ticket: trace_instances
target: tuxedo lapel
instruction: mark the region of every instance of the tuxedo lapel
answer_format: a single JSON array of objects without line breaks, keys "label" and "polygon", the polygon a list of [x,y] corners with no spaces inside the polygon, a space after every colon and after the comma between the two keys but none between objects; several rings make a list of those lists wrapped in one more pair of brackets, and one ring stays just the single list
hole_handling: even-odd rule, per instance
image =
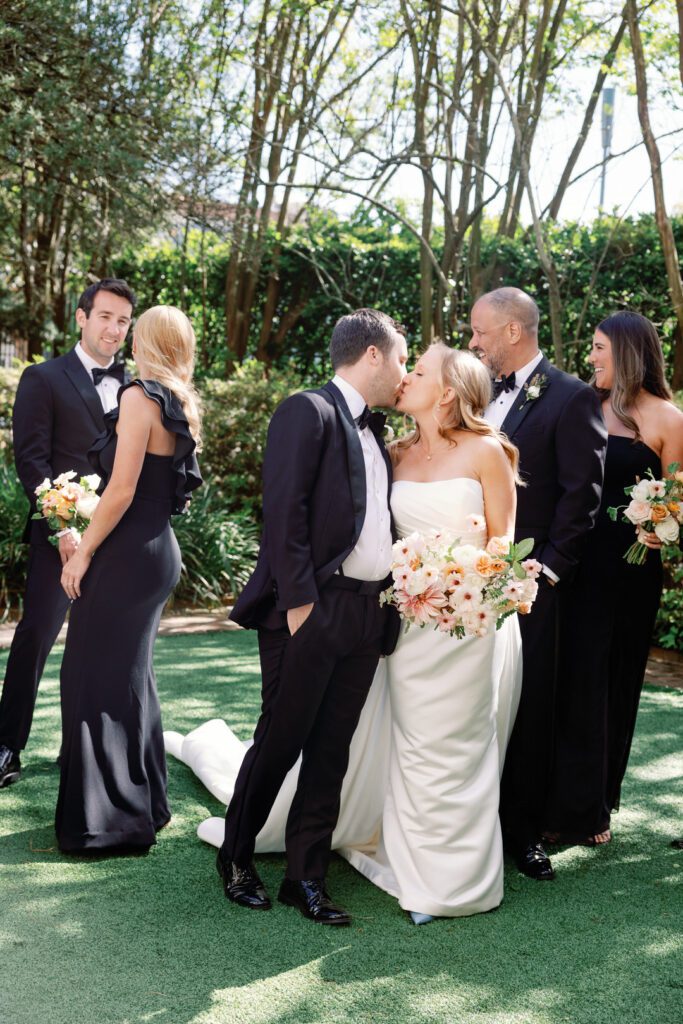
[{"label": "tuxedo lapel", "polygon": [[347,462],[354,514],[354,545],[359,537],[365,517],[367,500],[365,465],[363,454],[356,423],[341,392],[333,382],[329,382],[323,389],[331,396],[335,404],[338,419],[344,432],[347,450]]},{"label": "tuxedo lapel", "polygon": [[516,397],[501,426],[501,431],[506,434],[509,439],[514,442],[515,436],[524,420],[532,408],[542,401],[552,383],[552,375],[553,367],[545,355],[529,376],[527,383],[537,376],[542,376],[546,378],[540,395],[535,399],[528,399],[523,387]]},{"label": "tuxedo lapel", "polygon": [[98,431],[102,432],[104,428],[104,411],[92,379],[73,349],[65,358],[64,371],[88,409]]}]

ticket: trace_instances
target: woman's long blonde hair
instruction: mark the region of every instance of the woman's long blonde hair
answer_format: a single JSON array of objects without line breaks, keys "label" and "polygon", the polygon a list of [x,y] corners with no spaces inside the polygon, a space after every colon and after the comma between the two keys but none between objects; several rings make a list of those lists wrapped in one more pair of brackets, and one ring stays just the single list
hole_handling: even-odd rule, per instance
[{"label": "woman's long blonde hair", "polygon": [[187,316],[178,308],[168,305],[159,305],[146,309],[135,323],[134,336],[138,352],[145,365],[150,377],[171,390],[179,400],[187,418],[191,433],[199,449],[201,445],[201,419],[199,398],[192,382],[194,367],[196,342],[194,330]]},{"label": "woman's long blonde hair", "polygon": [[[519,451],[507,437],[484,419],[483,414],[491,399],[491,380],[487,370],[477,357],[467,352],[450,347],[441,341],[434,341],[427,350],[437,350],[441,356],[440,373],[440,386],[442,392],[451,386],[455,392],[455,397],[448,410],[446,418],[442,420],[437,414],[440,407],[435,405],[433,413],[441,436],[455,445],[455,431],[468,430],[479,435],[494,437],[501,445],[511,465],[516,483],[522,484],[518,471],[519,463]],[[420,441],[420,429],[416,423],[414,431],[397,442],[397,448],[407,448]]]}]

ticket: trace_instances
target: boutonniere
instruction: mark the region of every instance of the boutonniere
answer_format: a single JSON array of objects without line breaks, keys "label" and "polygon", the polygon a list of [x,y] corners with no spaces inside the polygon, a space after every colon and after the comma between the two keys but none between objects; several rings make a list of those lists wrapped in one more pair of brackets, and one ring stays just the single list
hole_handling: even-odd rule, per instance
[{"label": "boutonniere", "polygon": [[520,411],[529,402],[537,400],[548,385],[548,377],[544,374],[535,374],[530,380],[525,383],[523,387],[524,395],[524,400],[519,407]]}]

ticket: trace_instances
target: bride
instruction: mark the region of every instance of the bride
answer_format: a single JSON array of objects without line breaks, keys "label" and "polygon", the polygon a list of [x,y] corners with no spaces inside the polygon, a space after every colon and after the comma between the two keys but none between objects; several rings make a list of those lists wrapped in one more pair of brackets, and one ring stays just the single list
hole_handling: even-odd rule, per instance
[{"label": "bride", "polygon": [[[503,895],[503,856],[498,811],[500,769],[516,711],[521,681],[521,647],[517,619],[512,615],[499,630],[484,637],[461,639],[414,626],[402,635],[393,656],[381,661],[352,743],[333,847],[367,878],[397,899],[416,923],[483,912],[499,906]],[[405,379],[397,408],[415,419],[415,431],[392,446],[394,473],[391,506],[399,536],[441,528],[476,546],[484,546],[488,536],[513,536],[517,450],[482,417],[490,398],[490,380],[484,365],[468,353],[437,343],[431,345]],[[223,722],[214,719],[185,736],[166,732],[167,750],[188,764],[214,795],[228,803],[246,747]],[[257,842],[256,852],[283,851],[286,817],[296,786],[298,763],[289,773]],[[224,834],[224,818],[212,818],[198,826],[200,838],[220,848]]]}]

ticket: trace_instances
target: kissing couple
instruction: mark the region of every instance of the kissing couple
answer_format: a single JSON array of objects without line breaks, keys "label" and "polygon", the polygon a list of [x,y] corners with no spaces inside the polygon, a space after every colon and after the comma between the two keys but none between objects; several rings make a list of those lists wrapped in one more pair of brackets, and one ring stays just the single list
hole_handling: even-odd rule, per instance
[{"label": "kissing couple", "polygon": [[[448,530],[464,542],[484,547],[488,536],[514,536],[518,455],[513,445],[482,416],[491,399],[491,376],[476,356],[435,342],[406,376],[407,350],[403,327],[381,312],[363,308],[339,319],[331,335],[330,352],[335,377],[321,389],[295,394],[280,405],[270,423],[263,470],[263,534],[257,566],[231,614],[241,626],[257,629],[262,676],[262,708],[252,743],[246,750],[223,722],[207,722],[184,738],[167,732],[166,748],[188,763],[209,788],[228,803],[226,819],[212,819],[200,826],[200,836],[219,847],[217,865],[227,898],[245,908],[267,910],[272,904],[253,863],[254,852],[286,850],[287,867],[278,898],[317,923],[349,925],[350,915],[331,898],[324,883],[332,847],[374,883],[395,897],[416,923],[483,912],[500,905],[503,894],[503,852],[498,812],[500,771],[519,696],[521,680],[521,640],[516,615],[486,637],[460,639],[416,627],[402,634],[396,608],[379,603],[379,594],[391,583],[392,542],[415,531]],[[415,420],[414,432],[385,448],[383,415],[369,411],[372,406],[395,407]]]}]

